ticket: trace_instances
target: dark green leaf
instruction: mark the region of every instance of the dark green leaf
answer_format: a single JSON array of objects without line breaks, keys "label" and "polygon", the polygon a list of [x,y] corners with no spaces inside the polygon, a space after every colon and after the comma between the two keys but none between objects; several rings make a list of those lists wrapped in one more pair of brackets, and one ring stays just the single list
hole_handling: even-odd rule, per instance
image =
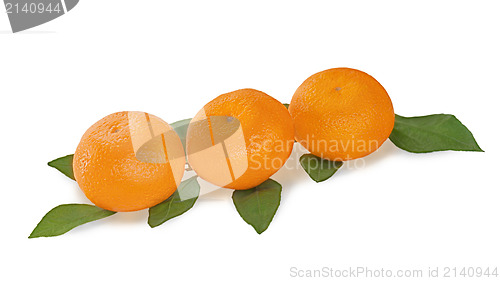
[{"label": "dark green leaf", "polygon": [[404,150],[415,153],[423,153],[437,151],[453,150],[458,151],[483,151],[478,145],[472,134],[455,116],[446,114],[436,114],[432,115],[415,117],[404,117],[396,115],[394,128],[390,136],[390,140],[398,147]]},{"label": "dark green leaf", "polygon": [[74,180],[75,180],[73,172],[73,166],[72,168],[73,158],[73,154],[72,154],[54,160],[48,163],[49,166],[54,168],[58,170],[68,177]]},{"label": "dark green leaf", "polygon": [[300,164],[311,178],[312,179],[317,182],[321,182],[327,180],[336,173],[339,168],[343,165],[343,161],[330,161],[316,156],[312,154],[305,154],[300,157]]},{"label": "dark green leaf", "polygon": [[282,104],[288,109],[289,108],[289,104],[285,103]]},{"label": "dark green leaf", "polygon": [[282,188],[280,184],[272,179],[269,179],[256,187],[246,190],[235,190],[232,196],[233,202],[238,212],[245,222],[249,224],[260,234],[266,230],[270,224],[279,206],[281,197],[281,192]]},{"label": "dark green leaf", "polygon": [[180,138],[185,152],[186,150],[186,136],[188,127],[191,120],[192,119],[184,119],[170,124],[172,127],[176,132]]},{"label": "dark green leaf", "polygon": [[61,235],[78,226],[86,223],[107,217],[116,213],[114,212],[102,209],[93,205],[79,204],[64,204],[56,207],[49,211],[42,219],[35,228],[29,237],[30,238],[45,237],[49,237]]},{"label": "dark green leaf", "polygon": [[152,228],[160,225],[174,217],[181,215],[193,207],[199,195],[200,187],[197,181],[197,175],[182,182],[177,189],[174,194],[167,199],[161,203],[149,209],[149,214],[148,223]]}]

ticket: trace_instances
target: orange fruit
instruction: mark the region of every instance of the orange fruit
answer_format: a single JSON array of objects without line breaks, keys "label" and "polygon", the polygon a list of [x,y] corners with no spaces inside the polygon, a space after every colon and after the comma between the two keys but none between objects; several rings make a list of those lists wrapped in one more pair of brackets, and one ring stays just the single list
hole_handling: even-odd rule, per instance
[{"label": "orange fruit", "polygon": [[252,89],[243,89],[221,95],[208,103],[203,108],[191,121],[187,131],[186,146],[189,164],[197,173],[200,177],[217,186],[240,190],[252,188],[262,183],[281,168],[290,155],[293,148],[294,138],[294,130],[291,116],[283,104],[263,92]]},{"label": "orange fruit", "polygon": [[297,141],[313,154],[319,157],[336,161],[343,161],[363,157],[377,150],[390,135],[394,125],[395,117],[392,102],[383,86],[371,76],[361,71],[348,68],[334,68],[317,73],[305,80],[296,91],[289,106],[289,110],[295,125],[295,134]]},{"label": "orange fruit", "polygon": [[141,112],[118,112],[105,117],[90,127],[83,136],[74,155],[73,168],[76,181],[89,200],[97,206],[108,210],[120,212],[133,211],[149,208],[162,202],[174,193],[183,175],[185,163],[184,151],[179,137],[168,124],[156,116]]}]

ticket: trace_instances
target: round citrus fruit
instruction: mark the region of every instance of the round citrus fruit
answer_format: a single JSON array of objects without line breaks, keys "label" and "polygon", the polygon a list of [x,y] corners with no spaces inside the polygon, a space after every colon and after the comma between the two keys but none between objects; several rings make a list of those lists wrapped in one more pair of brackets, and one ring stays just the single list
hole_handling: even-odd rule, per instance
[{"label": "round citrus fruit", "polygon": [[221,95],[207,104],[203,108],[191,121],[187,132],[186,145],[189,164],[197,173],[202,178],[218,186],[239,190],[252,188],[262,183],[281,168],[290,155],[293,148],[294,138],[294,129],[291,117],[285,106],[274,98],[262,92],[252,89],[243,89]]},{"label": "round citrus fruit", "polygon": [[165,200],[174,193],[184,173],[185,159],[183,147],[179,137],[169,125],[158,117],[142,112],[118,112],[105,117],[90,127],[83,136],[74,155],[73,168],[76,181],[89,200],[97,206],[108,210],[121,212],[141,210],[158,204]]},{"label": "round citrus fruit", "polygon": [[314,155],[323,158],[336,161],[343,161],[363,157],[377,150],[390,135],[394,125],[395,117],[392,102],[383,86],[371,76],[361,71],[347,68],[334,68],[314,74],[301,84],[295,93],[289,106],[290,113],[294,121],[296,140]]}]

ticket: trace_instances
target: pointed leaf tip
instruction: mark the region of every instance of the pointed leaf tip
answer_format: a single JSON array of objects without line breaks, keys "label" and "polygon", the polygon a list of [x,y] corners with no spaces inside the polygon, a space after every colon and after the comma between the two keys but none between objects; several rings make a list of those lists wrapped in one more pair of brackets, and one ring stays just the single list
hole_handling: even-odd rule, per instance
[{"label": "pointed leaf tip", "polygon": [[68,177],[74,180],[75,180],[73,170],[73,158],[74,156],[75,155],[71,154],[66,156],[58,158],[49,162],[48,163],[49,166],[54,168],[56,169]]},{"label": "pointed leaf tip", "polygon": [[341,161],[330,161],[319,157],[312,154],[305,154],[300,157],[299,161],[301,165],[306,172],[310,177],[312,179],[316,182],[321,182],[326,180],[333,176],[344,163]]},{"label": "pointed leaf tip", "polygon": [[471,151],[484,152],[479,146],[472,134],[454,115],[446,114],[436,114],[432,115],[413,117],[405,117],[396,115],[394,128],[390,136],[390,140],[398,147],[409,152],[418,153],[425,153],[430,152],[451,150],[456,151]]},{"label": "pointed leaf tip", "polygon": [[200,186],[197,180],[197,176],[194,176],[181,183],[176,191],[167,199],[161,203],[149,209],[148,225],[152,228],[156,227],[173,218],[181,215],[193,207],[199,195],[200,190]]},{"label": "pointed leaf tip", "polygon": [[271,179],[269,179],[256,187],[245,190],[235,190],[232,196],[233,202],[238,212],[245,222],[251,225],[255,230],[259,234],[263,233],[269,226],[280,204],[282,187],[279,183]]},{"label": "pointed leaf tip", "polygon": [[102,209],[96,206],[84,204],[67,204],[63,205],[59,205],[51,210],[42,218],[28,238],[47,237],[51,237],[61,235],[80,225],[93,221],[107,217],[116,213],[115,212]]}]

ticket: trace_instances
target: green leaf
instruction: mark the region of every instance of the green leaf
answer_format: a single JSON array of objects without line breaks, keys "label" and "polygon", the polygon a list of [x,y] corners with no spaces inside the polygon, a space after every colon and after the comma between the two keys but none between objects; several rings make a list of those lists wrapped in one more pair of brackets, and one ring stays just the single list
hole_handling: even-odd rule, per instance
[{"label": "green leaf", "polygon": [[48,163],[49,166],[54,168],[58,170],[68,177],[74,180],[75,180],[74,176],[72,162],[73,164],[73,154],[58,158]]},{"label": "green leaf", "polygon": [[193,207],[199,195],[200,187],[197,181],[197,176],[194,176],[186,180],[181,183],[175,193],[167,199],[161,203],[149,209],[149,213],[148,222],[149,226],[153,228],[160,225],[169,220],[173,218],[181,215]]},{"label": "green leaf", "polygon": [[282,104],[288,109],[289,108],[289,104],[285,103]]},{"label": "green leaf", "polygon": [[339,168],[343,165],[343,161],[330,161],[319,157],[312,154],[305,154],[300,157],[299,162],[306,172],[314,181],[319,182],[325,181],[335,174]]},{"label": "green leaf", "polygon": [[54,208],[47,213],[38,224],[28,238],[49,237],[61,235],[78,226],[86,223],[107,217],[116,213],[114,212],[102,209],[93,205],[79,204],[64,204],[66,205],[61,205]]},{"label": "green leaf", "polygon": [[186,150],[186,136],[188,127],[191,120],[192,119],[184,119],[170,124],[180,138],[185,152]]},{"label": "green leaf", "polygon": [[447,114],[436,114],[432,115],[415,117],[405,117],[396,115],[394,128],[390,136],[390,140],[398,147],[404,150],[415,153],[424,153],[429,152],[450,150],[459,151],[483,151],[478,145],[472,134],[455,116]]},{"label": "green leaf", "polygon": [[251,225],[259,235],[262,233],[268,228],[279,206],[281,197],[281,192],[282,188],[280,184],[272,179],[269,179],[254,188],[245,190],[235,190],[232,195],[233,202],[238,212],[245,222]]}]

